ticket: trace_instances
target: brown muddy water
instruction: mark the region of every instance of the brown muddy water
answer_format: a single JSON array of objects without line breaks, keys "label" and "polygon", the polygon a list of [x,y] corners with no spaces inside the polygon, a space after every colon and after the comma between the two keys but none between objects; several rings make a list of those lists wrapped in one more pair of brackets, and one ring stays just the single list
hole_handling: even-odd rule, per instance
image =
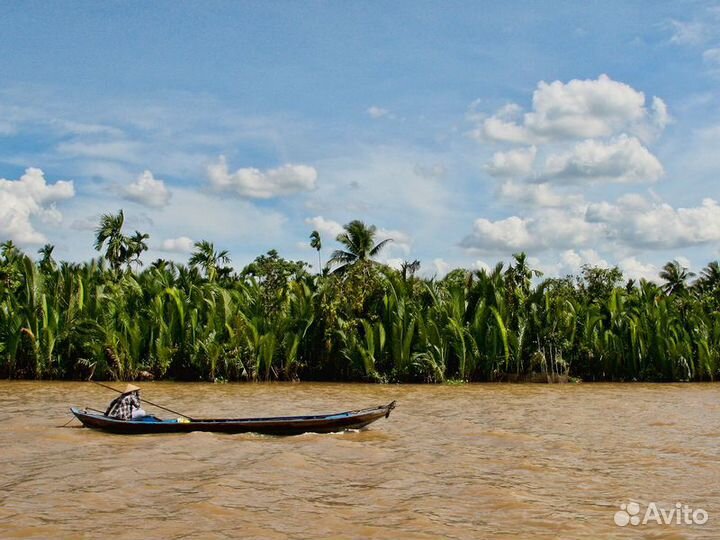
[{"label": "brown muddy water", "polygon": [[[363,432],[283,437],[202,433],[134,436],[111,435],[82,428],[57,428],[69,419],[69,405],[102,408],[114,395],[90,383],[0,382],[0,538],[381,538],[385,539],[578,538],[720,538],[720,385],[642,385],[637,384],[407,386],[344,384],[201,384],[145,383],[142,390],[148,399],[197,416],[257,416],[332,412],[398,401],[398,409]],[[705,510],[710,518],[704,525],[643,523],[621,527],[613,521],[622,503],[639,502],[642,517],[650,502],[669,513],[679,503]]]}]

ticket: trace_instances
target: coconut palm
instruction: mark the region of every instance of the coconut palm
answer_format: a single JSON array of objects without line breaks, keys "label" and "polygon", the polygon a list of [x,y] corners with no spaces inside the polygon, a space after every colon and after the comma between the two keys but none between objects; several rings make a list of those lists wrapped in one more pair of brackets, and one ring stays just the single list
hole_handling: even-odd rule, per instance
[{"label": "coconut palm", "polygon": [[659,275],[664,282],[663,289],[666,294],[671,295],[684,293],[687,289],[687,283],[689,279],[695,276],[695,274],[688,271],[688,269],[682,266],[677,260],[673,260],[673,261],[666,263]]},{"label": "coconut palm", "polygon": [[97,251],[102,251],[105,246],[105,257],[109,262],[113,270],[117,271],[120,267],[127,259],[128,254],[127,249],[127,239],[123,236],[122,231],[124,223],[124,213],[122,209],[116,214],[103,214],[100,219],[100,223],[95,232],[96,238],[94,246]]},{"label": "coconut palm", "polygon": [[335,250],[328,262],[328,266],[336,266],[334,272],[342,272],[350,266],[360,261],[367,261],[381,253],[379,252],[393,239],[389,238],[381,241],[376,244],[375,239],[377,235],[377,230],[374,225],[368,226],[360,220],[354,220],[344,226],[345,231],[337,236],[336,240],[343,245],[345,249]]},{"label": "coconut palm", "polygon": [[712,261],[702,270],[696,284],[702,292],[706,292],[720,289],[720,263],[717,261]]},{"label": "coconut palm", "polygon": [[219,252],[215,250],[214,244],[204,240],[194,243],[195,250],[192,254],[189,260],[189,264],[191,268],[201,268],[208,280],[212,282],[217,279],[221,264],[228,264],[231,260],[229,256],[229,252],[225,250]]},{"label": "coconut palm", "polygon": [[39,267],[43,273],[48,273],[56,268],[56,263],[52,256],[54,248],[53,244],[46,244],[37,251],[42,257],[39,263]]},{"label": "coconut palm", "polygon": [[421,264],[419,260],[415,259],[413,262],[407,261],[403,261],[401,264],[401,269],[403,280],[407,280],[408,278],[412,278],[417,271],[419,271]]}]

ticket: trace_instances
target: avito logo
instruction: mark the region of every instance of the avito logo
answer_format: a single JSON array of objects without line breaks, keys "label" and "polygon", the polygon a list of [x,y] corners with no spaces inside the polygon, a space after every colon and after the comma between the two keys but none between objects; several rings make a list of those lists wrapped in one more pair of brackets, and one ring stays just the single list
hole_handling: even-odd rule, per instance
[{"label": "avito logo", "polygon": [[615,513],[614,518],[615,524],[621,527],[629,525],[633,526],[644,525],[651,523],[655,523],[659,525],[704,525],[709,519],[708,512],[701,508],[694,509],[687,505],[679,502],[669,509],[663,508],[654,502],[650,502],[642,515],[640,503],[634,502],[620,504],[620,510]]}]

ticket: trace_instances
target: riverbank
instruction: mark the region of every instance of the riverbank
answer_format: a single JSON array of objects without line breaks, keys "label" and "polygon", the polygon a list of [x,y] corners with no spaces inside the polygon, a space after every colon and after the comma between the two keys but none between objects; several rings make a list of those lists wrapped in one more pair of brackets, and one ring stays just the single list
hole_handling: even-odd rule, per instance
[{"label": "riverbank", "polygon": [[453,379],[481,382],[531,378],[533,373],[597,381],[712,381],[720,375],[720,275],[713,266],[692,284],[677,263],[666,264],[664,285],[623,280],[619,269],[585,267],[579,276],[542,280],[520,253],[506,269],[501,263],[490,271],[453,270],[441,280],[416,277],[409,267],[401,271],[361,258],[334,272],[312,276],[303,262],[285,260],[272,250],[238,272],[197,263],[202,252],[194,253],[189,266],[159,260],[140,272],[106,258],[76,265],[54,262],[51,257],[35,262],[11,245],[3,246],[0,265],[0,378],[55,379],[137,379],[140,374],[177,381],[302,380],[374,382],[440,382]]}]

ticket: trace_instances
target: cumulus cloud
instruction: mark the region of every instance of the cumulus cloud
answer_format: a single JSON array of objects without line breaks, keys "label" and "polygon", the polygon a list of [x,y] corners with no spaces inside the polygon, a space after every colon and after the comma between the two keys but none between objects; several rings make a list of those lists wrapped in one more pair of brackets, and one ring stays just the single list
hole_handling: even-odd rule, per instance
[{"label": "cumulus cloud", "polygon": [[584,249],[577,251],[571,249],[562,252],[560,258],[561,264],[561,268],[565,274],[577,274],[581,269],[585,265],[604,268],[609,268],[610,264],[593,249]]},{"label": "cumulus cloud", "polygon": [[387,258],[383,261],[382,262],[386,265],[394,269],[399,271],[402,270],[402,266],[404,262],[405,261],[401,258],[396,257],[392,258]]},{"label": "cumulus cloud", "polygon": [[548,182],[573,183],[598,181],[622,183],[645,181],[653,182],[659,179],[664,172],[660,161],[643,146],[637,138],[629,137],[623,135],[609,142],[586,140],[576,145],[570,152],[552,155],[547,158],[544,170],[538,177],[537,181]]},{"label": "cumulus cloud", "polygon": [[327,219],[321,216],[316,216],[314,217],[305,219],[305,223],[311,226],[320,233],[322,239],[329,238],[333,240],[344,231],[343,226],[338,222]]},{"label": "cumulus cloud", "polygon": [[484,119],[473,133],[476,137],[488,140],[517,143],[534,143],[583,138],[607,137],[625,132],[646,135],[650,126],[661,127],[667,123],[667,110],[661,98],[654,98],[647,109],[645,94],[626,84],[612,80],[605,74],[594,80],[572,80],[567,83],[556,81],[550,83],[540,82],[532,97],[532,111],[522,114],[519,106],[513,104],[504,107],[493,115]]},{"label": "cumulus cloud", "polygon": [[666,203],[651,201],[637,194],[627,194],[612,202],[603,202],[579,205],[566,208],[540,208],[527,217],[512,216],[499,220],[477,219],[470,234],[461,241],[461,246],[472,251],[507,254],[520,250],[536,252],[549,249],[565,250],[584,249],[599,245],[604,241],[610,242],[615,248],[648,249],[656,250],[682,248],[720,242],[720,204],[713,199],[705,198],[699,206],[684,208],[674,208]]},{"label": "cumulus cloud", "polygon": [[624,278],[639,281],[643,279],[654,282],[659,282],[659,269],[651,263],[644,263],[634,257],[628,257],[619,261],[618,266],[622,270]]},{"label": "cumulus cloud", "polygon": [[[672,120],[667,108],[666,104],[661,98],[654,96],[652,100],[651,110],[652,112],[651,116],[652,124],[657,130],[658,132],[662,132],[665,128]],[[641,130],[641,131],[647,139],[650,134]]]},{"label": "cumulus cloud", "polygon": [[578,194],[574,194],[560,193],[553,190],[547,183],[535,184],[520,183],[511,181],[501,183],[498,189],[498,196],[505,200],[521,204],[530,207],[563,207],[579,205],[583,202],[583,197]]},{"label": "cumulus cloud", "polygon": [[179,236],[181,237],[165,239],[162,243],[161,248],[163,251],[179,253],[191,253],[194,247],[194,242],[191,238],[184,236]]},{"label": "cumulus cloud", "polygon": [[227,162],[224,156],[220,156],[217,162],[208,166],[207,171],[211,186],[218,191],[234,193],[245,198],[267,199],[275,197],[290,195],[301,192],[314,190],[316,186],[317,172],[312,166],[287,164],[277,168],[263,171],[255,168],[242,168],[231,173],[228,168]]},{"label": "cumulus cloud", "polygon": [[145,170],[134,182],[122,188],[123,198],[133,201],[146,206],[159,208],[166,206],[169,202],[171,197],[171,193],[165,185],[163,180],[154,178],[153,174],[149,170]]},{"label": "cumulus cloud", "polygon": [[491,269],[489,264],[482,260],[479,259],[472,263],[472,269],[480,271],[483,271],[487,273],[490,273]]},{"label": "cumulus cloud", "polygon": [[390,252],[399,250],[406,255],[410,253],[411,250],[412,240],[408,234],[398,230],[391,230],[382,228],[378,228],[376,235],[376,243],[388,239],[393,240],[383,249]]},{"label": "cumulus cloud", "polygon": [[0,236],[22,244],[39,244],[47,241],[46,237],[35,229],[31,218],[36,217],[46,222],[57,224],[62,220],[62,216],[55,206],[56,202],[73,197],[75,195],[73,181],[58,181],[53,184],[48,184],[45,179],[43,171],[36,168],[28,168],[19,180],[0,179]]},{"label": "cumulus cloud", "polygon": [[688,270],[692,270],[692,264],[690,260],[686,257],[682,256],[677,256],[673,258],[684,268]]},{"label": "cumulus cloud", "polygon": [[432,264],[436,278],[441,279],[449,273],[452,268],[450,264],[441,258],[436,258],[432,260]]},{"label": "cumulus cloud", "polygon": [[586,216],[587,222],[602,224],[606,229],[610,237],[631,246],[655,249],[686,247],[720,241],[720,206],[714,199],[705,198],[700,206],[687,208],[674,208],[666,203],[650,202],[637,195],[621,197],[616,203],[601,202],[588,205]]},{"label": "cumulus cloud", "polygon": [[536,252],[551,248],[568,248],[584,246],[597,239],[600,226],[585,221],[582,206],[574,209],[546,209],[530,217],[524,218],[514,216],[494,221],[483,218],[477,219],[474,223],[472,232],[461,241],[461,246],[470,250],[491,253],[510,253],[516,251],[529,250]]},{"label": "cumulus cloud", "polygon": [[537,151],[535,145],[527,148],[516,149],[504,152],[496,152],[489,163],[485,166],[485,170],[492,176],[497,177],[508,177],[519,178],[527,176],[531,174]]}]

